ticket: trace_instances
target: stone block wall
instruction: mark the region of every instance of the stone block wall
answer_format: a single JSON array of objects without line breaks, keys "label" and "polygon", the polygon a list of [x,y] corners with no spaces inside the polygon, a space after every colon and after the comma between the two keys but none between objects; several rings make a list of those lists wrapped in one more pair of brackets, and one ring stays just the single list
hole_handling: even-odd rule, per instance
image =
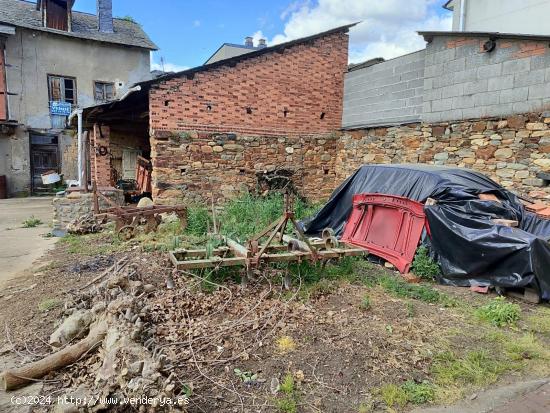
[{"label": "stone block wall", "polygon": [[423,103],[424,67],[425,49],[409,54],[364,68],[349,71],[345,76],[344,93],[344,113],[342,123],[344,127],[354,127],[358,125],[384,125],[420,121]]},{"label": "stone block wall", "polygon": [[155,131],[151,139],[153,166],[153,195],[157,203],[172,203],[186,201],[210,201],[213,197],[218,203],[247,191],[255,191],[258,180],[257,173],[270,172],[276,169],[285,169],[295,172],[293,182],[300,193],[309,199],[315,200],[326,199],[337,184],[334,160],[337,148],[337,136],[333,134],[310,136],[260,136],[198,132],[193,131],[177,132]]},{"label": "stone block wall", "polygon": [[546,112],[480,120],[432,123],[418,123],[386,128],[376,128],[348,131],[340,138],[335,163],[336,181],[341,182],[360,166],[367,163],[421,163],[471,168],[485,174],[507,188],[537,198],[550,198],[550,189],[546,181],[536,176],[541,172],[550,172],[550,113]]},{"label": "stone block wall", "polygon": [[435,36],[427,46],[425,61],[424,99],[422,121],[427,122],[449,121],[487,117],[504,116],[517,113],[526,113],[544,109],[550,102],[550,49],[547,41],[516,38],[500,38],[495,40],[494,50],[487,52],[482,48],[490,40],[489,36],[466,37],[446,36]]}]

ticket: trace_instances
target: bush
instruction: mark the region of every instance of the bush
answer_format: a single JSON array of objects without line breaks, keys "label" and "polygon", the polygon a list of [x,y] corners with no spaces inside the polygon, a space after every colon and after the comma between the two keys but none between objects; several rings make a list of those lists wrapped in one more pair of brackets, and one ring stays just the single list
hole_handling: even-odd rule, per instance
[{"label": "bush", "polygon": [[401,386],[407,396],[408,402],[415,404],[422,404],[430,402],[435,399],[435,389],[434,385],[424,380],[421,384],[411,380],[409,380]]},{"label": "bush", "polygon": [[521,312],[519,305],[508,302],[507,303],[504,297],[497,297],[491,301],[491,302],[476,310],[475,314],[479,318],[490,323],[495,326],[500,327],[508,325],[515,325],[518,320],[519,320]]},{"label": "bush", "polygon": [[411,268],[411,271],[416,275],[422,278],[431,280],[440,275],[441,275],[441,270],[438,263],[433,260],[429,255],[429,252],[427,248],[422,246],[417,249]]}]

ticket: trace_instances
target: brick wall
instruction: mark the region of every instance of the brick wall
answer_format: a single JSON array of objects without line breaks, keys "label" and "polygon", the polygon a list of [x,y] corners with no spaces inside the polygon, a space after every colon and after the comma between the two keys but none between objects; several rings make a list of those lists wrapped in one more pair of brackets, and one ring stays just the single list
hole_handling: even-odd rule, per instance
[{"label": "brick wall", "polygon": [[241,133],[262,136],[281,136],[326,133],[341,128],[344,73],[347,69],[348,35],[342,31],[288,47],[281,54],[277,51],[249,58],[243,58],[232,66],[228,64],[195,73],[188,78],[184,76],[163,81],[150,91],[150,126],[153,131],[183,131],[194,130]]},{"label": "brick wall", "polygon": [[[90,139],[90,161],[92,182],[96,183],[98,187],[107,187],[112,186],[111,177],[111,167],[109,150],[110,134],[110,128],[107,126],[99,126],[95,124],[92,131]],[[101,147],[103,147],[107,150],[107,154],[102,155],[98,152]]]},{"label": "brick wall", "polygon": [[335,163],[336,182],[341,182],[360,166],[367,163],[421,163],[471,168],[485,174],[509,189],[529,195],[535,198],[550,198],[550,188],[546,181],[537,177],[540,172],[550,173],[550,112],[511,116],[507,118],[499,118],[469,121],[444,122],[431,124],[419,123],[393,127],[364,129],[347,132],[340,138]]},{"label": "brick wall", "polygon": [[151,140],[154,163],[153,174],[153,195],[156,201],[164,203],[187,201],[210,201],[213,195],[218,203],[247,191],[255,191],[258,180],[257,173],[279,169],[286,169],[294,172],[293,182],[300,193],[309,199],[315,200],[326,199],[337,184],[335,177],[334,157],[338,139],[335,134],[314,137],[284,136],[257,136],[203,132],[179,132],[156,131]]}]

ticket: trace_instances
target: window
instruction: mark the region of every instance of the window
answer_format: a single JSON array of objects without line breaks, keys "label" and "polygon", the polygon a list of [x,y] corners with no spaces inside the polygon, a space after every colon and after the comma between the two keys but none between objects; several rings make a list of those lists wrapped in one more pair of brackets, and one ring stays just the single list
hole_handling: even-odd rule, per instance
[{"label": "window", "polygon": [[108,101],[114,99],[114,83],[104,82],[94,82],[95,100],[99,102]]},{"label": "window", "polygon": [[73,107],[76,103],[76,79],[71,77],[58,76],[54,75],[48,75],[49,95],[49,101],[57,101],[70,103]]}]

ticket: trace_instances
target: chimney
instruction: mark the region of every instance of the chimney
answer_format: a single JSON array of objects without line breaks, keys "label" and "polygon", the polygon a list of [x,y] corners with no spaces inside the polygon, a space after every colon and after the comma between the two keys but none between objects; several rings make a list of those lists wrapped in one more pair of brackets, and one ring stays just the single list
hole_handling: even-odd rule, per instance
[{"label": "chimney", "polygon": [[266,40],[267,39],[260,38],[258,44],[258,48],[263,48],[267,47]]},{"label": "chimney", "polygon": [[253,47],[253,38],[251,36],[247,36],[246,38],[245,36],[245,46],[249,47]]},{"label": "chimney", "polygon": [[98,27],[98,31],[106,33],[113,33],[112,3],[112,0],[97,0],[97,7]]}]

